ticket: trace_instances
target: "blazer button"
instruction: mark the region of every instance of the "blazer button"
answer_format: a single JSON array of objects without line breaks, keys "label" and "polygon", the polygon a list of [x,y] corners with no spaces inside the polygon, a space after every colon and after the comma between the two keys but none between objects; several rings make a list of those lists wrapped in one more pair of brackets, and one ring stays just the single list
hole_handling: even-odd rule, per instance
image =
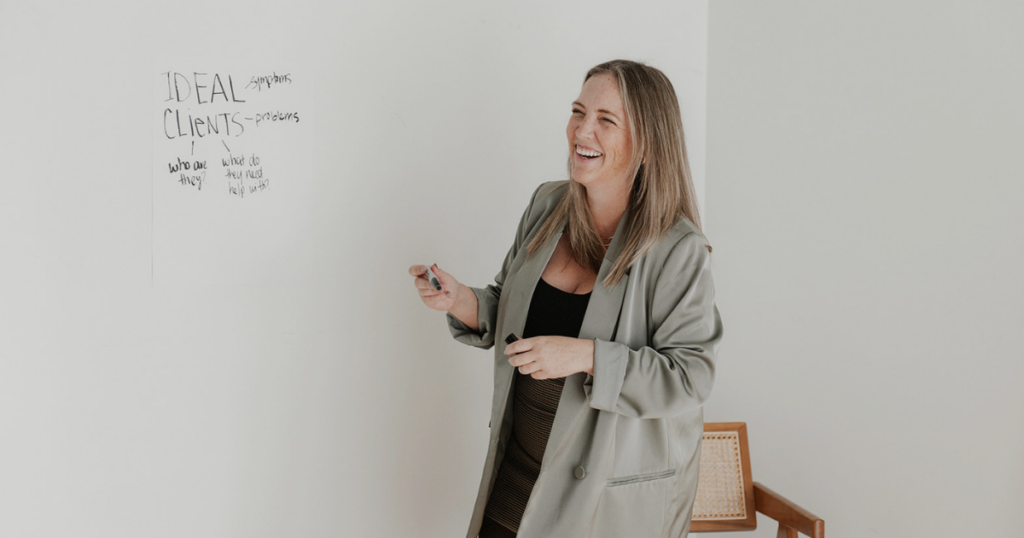
[{"label": "blazer button", "polygon": [[574,474],[577,479],[583,479],[585,476],[585,470],[583,466],[577,466],[574,471]]}]

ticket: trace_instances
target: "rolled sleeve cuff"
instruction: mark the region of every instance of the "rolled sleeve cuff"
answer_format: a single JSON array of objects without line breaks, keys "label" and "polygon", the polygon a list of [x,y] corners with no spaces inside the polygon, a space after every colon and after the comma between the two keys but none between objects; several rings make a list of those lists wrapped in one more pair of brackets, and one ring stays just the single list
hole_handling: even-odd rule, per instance
[{"label": "rolled sleeve cuff", "polygon": [[584,389],[591,408],[614,412],[617,408],[617,403],[624,381],[627,366],[629,349],[625,344],[595,339],[594,358],[594,375],[588,375],[584,383]]},{"label": "rolled sleeve cuff", "polygon": [[486,290],[469,287],[477,297],[478,303],[478,321],[479,331],[473,330],[449,312],[446,315],[450,332],[457,341],[470,346],[485,348],[490,348],[494,342],[494,331],[490,319],[486,314],[490,312],[488,308],[493,301],[491,297]]}]

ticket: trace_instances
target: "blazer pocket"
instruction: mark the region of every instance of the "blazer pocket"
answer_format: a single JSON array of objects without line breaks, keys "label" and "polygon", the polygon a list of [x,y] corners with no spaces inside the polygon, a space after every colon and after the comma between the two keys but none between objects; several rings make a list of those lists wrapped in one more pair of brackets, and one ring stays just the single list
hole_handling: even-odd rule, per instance
[{"label": "blazer pocket", "polygon": [[648,473],[609,479],[606,483],[606,487],[612,487],[667,478],[676,475],[676,469],[670,469],[672,470],[661,471],[653,473]]},{"label": "blazer pocket", "polygon": [[666,510],[673,480],[670,478],[676,475],[675,469],[657,472],[618,477],[607,480],[606,487],[602,488],[593,522],[594,537],[611,538],[635,537],[642,538],[666,537],[665,528]]}]

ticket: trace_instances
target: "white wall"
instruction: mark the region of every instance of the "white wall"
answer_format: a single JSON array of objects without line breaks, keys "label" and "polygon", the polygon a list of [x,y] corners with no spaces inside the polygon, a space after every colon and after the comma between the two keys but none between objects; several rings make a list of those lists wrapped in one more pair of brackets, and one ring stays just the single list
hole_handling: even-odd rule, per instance
[{"label": "white wall", "polygon": [[[853,2],[757,1],[713,2],[709,13],[708,234],[714,247],[716,285],[726,330],[715,394],[707,407],[706,420],[748,421],[754,478],[825,518],[828,536],[1021,537],[1020,513],[1024,500],[1024,178],[1020,161],[1024,136],[1024,4],[1004,1],[870,1]],[[775,528],[762,516],[758,531],[735,536],[774,536]]]},{"label": "white wall", "polygon": [[[461,536],[467,527],[487,445],[493,355],[452,341],[442,315],[421,305],[406,270],[411,264],[436,262],[469,285],[490,283],[507,251],[528,196],[539,183],[566,177],[565,123],[587,68],[618,56],[647,61],[665,71],[679,92],[698,190],[703,188],[707,1],[574,2],[378,1],[182,1],[164,4],[108,0],[97,2],[0,2],[0,156],[0,537],[192,538]],[[202,192],[172,183],[165,160],[187,151],[162,139],[160,72],[232,72],[238,78],[275,71],[294,74],[286,96],[303,119],[258,147],[272,180],[269,189],[240,202],[211,176]],[[253,152],[248,133],[230,151]],[[196,149],[217,158],[219,141]]]}]

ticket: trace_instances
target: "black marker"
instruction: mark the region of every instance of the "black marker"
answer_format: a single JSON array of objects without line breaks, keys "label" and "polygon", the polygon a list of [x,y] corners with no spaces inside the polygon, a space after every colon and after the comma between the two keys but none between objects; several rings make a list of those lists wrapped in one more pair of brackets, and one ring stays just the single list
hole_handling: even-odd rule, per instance
[{"label": "black marker", "polygon": [[[510,333],[506,338],[505,340],[506,344],[506,347],[514,342],[518,341],[519,339],[514,333]],[[506,351],[506,355],[509,356],[508,354]]]},{"label": "black marker", "polygon": [[425,277],[430,283],[437,291],[441,291],[442,287],[439,282],[439,280],[429,267],[428,267],[426,271]]}]

